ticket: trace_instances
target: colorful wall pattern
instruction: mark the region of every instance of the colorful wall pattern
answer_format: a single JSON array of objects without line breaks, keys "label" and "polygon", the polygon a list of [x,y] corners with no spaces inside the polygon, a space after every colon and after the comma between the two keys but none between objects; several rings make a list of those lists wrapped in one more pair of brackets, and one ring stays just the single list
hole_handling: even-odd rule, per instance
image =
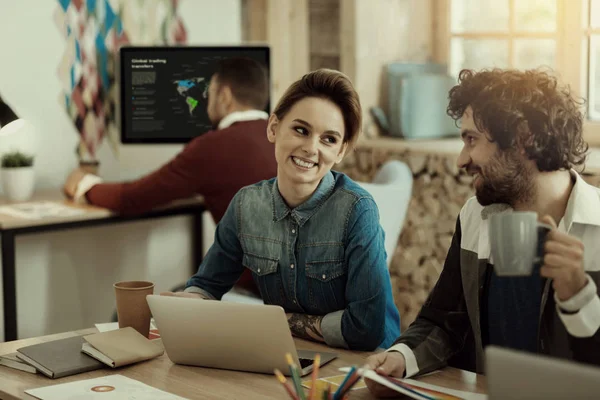
[{"label": "colorful wall pattern", "polygon": [[118,49],[124,45],[174,45],[187,43],[186,29],[177,13],[178,0],[58,0],[58,4],[54,16],[55,22],[66,42],[66,48],[57,70],[63,92],[60,96],[60,102],[63,103],[80,136],[79,156],[83,159],[95,159],[97,150],[102,141],[106,138],[114,152],[118,155],[119,133],[116,116],[116,110],[119,92],[115,76],[117,64]]}]

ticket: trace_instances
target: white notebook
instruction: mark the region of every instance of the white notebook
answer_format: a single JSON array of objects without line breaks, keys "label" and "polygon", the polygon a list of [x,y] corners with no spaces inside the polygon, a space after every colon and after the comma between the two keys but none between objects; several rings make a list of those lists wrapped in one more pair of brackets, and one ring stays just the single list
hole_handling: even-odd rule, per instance
[{"label": "white notebook", "polygon": [[32,389],[27,390],[24,392],[41,400],[88,400],[99,399],[122,400],[182,400],[186,399],[157,389],[135,380],[117,374],[98,378],[84,380]]}]

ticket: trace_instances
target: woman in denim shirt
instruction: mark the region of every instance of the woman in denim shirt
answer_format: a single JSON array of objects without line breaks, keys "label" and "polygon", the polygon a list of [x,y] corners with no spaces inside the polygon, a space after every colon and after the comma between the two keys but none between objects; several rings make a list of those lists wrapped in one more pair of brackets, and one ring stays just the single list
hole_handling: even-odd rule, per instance
[{"label": "woman in denim shirt", "polygon": [[[195,275],[189,279],[185,291],[177,296],[219,299],[232,287],[245,268],[250,269],[265,303],[279,305],[285,309],[291,331],[297,337],[323,342],[331,346],[362,350],[370,350],[391,345],[400,333],[400,317],[393,300],[384,244],[384,234],[379,223],[378,209],[371,195],[345,175],[331,170],[354,144],[360,132],[362,120],[359,98],[348,78],[340,72],[321,69],[305,75],[287,89],[269,120],[266,138],[275,145],[275,153],[278,164],[277,177],[242,189],[237,193],[216,230],[214,242]],[[248,154],[248,168],[252,168],[252,158],[260,155]]]}]

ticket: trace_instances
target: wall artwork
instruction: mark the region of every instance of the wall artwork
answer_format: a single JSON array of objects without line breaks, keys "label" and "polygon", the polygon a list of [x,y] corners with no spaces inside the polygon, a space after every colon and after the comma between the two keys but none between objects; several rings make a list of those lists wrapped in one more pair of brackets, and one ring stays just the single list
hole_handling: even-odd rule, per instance
[{"label": "wall artwork", "polygon": [[114,152],[118,156],[119,133],[116,116],[119,92],[115,78],[119,48],[124,45],[178,45],[187,43],[186,31],[181,19],[177,14],[178,0],[57,0],[58,4],[54,14],[55,23],[66,41],[66,48],[58,68],[58,74],[62,88],[60,99],[80,135],[80,144],[77,149],[80,159],[88,161],[95,161],[97,149],[105,138]]}]

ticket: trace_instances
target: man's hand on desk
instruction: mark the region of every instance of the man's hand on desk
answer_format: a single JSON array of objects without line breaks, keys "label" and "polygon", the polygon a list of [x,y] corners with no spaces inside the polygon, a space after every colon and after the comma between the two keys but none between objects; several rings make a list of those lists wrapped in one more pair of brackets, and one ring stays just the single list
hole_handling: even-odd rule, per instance
[{"label": "man's hand on desk", "polygon": [[79,183],[87,173],[81,168],[76,168],[78,169],[73,170],[67,178],[63,187],[63,192],[69,199],[73,199],[76,193]]},{"label": "man's hand on desk", "polygon": [[[367,358],[365,367],[374,370],[380,375],[397,377],[399,378],[403,377],[405,370],[405,359],[401,352],[391,351],[389,352],[384,352],[373,355]],[[365,382],[369,390],[377,397],[397,397],[398,393],[395,391],[377,383],[369,379],[365,379]]]},{"label": "man's hand on desk", "polygon": [[161,292],[160,295],[163,296],[179,297],[186,298],[203,299],[207,300],[211,300],[211,299],[199,293],[185,292]]}]

